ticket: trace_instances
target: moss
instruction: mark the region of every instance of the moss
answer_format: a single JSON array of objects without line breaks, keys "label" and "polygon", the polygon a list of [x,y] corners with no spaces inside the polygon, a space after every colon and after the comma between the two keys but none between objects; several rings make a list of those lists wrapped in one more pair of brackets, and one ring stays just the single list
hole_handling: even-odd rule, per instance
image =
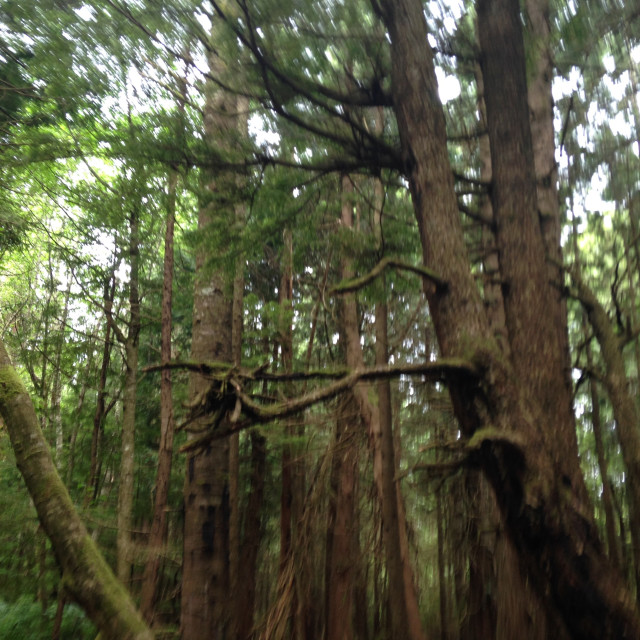
[{"label": "moss", "polygon": [[9,365],[0,367],[0,405],[5,405],[18,395],[26,393],[25,387],[17,373],[13,367]]},{"label": "moss", "polygon": [[[86,571],[84,579],[80,580],[66,572],[63,579],[67,588],[83,606],[96,625],[102,628],[101,637],[115,637],[110,632],[118,633],[121,639],[151,640],[155,637],[148,628],[135,608],[125,587],[117,579],[98,550],[96,544],[89,535],[85,534],[79,544],[77,561]],[[94,601],[97,595],[100,603]]]}]

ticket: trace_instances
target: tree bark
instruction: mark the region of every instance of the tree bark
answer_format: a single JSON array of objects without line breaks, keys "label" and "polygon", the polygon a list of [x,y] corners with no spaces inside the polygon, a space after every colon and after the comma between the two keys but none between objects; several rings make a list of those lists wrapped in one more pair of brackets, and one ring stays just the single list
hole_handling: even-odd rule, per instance
[{"label": "tree bark", "polygon": [[[171,370],[162,368],[160,386],[160,438],[155,487],[155,496],[152,522],[147,547],[147,556],[142,581],[140,609],[146,620],[152,623],[154,615],[155,596],[161,563],[161,551],[166,540],[168,499],[173,453],[174,425]],[[178,174],[172,170],[169,175],[168,186],[168,199],[164,246],[163,282],[161,316],[161,362],[171,361],[172,302],[174,263],[174,236],[176,193]]]},{"label": "tree bark", "polygon": [[330,563],[326,587],[327,593],[327,640],[351,640],[355,637],[354,628],[354,589],[356,574],[355,553],[357,549],[355,542],[356,481],[358,458],[358,445],[354,421],[357,415],[357,410],[352,393],[348,393],[339,399],[339,404],[334,452],[336,481],[335,516],[332,527]]},{"label": "tree bark", "polygon": [[[435,73],[422,6],[420,0],[389,0],[373,5],[381,9],[391,39],[392,93],[404,160],[420,234],[425,266],[437,270],[448,286],[425,286],[441,354],[446,357],[465,354],[483,370],[477,385],[471,380],[460,379],[449,386],[462,434],[479,447],[478,460],[494,487],[509,533],[538,593],[556,611],[574,638],[639,637],[640,621],[630,594],[604,554],[590,510],[584,503],[582,489],[576,482],[577,457],[558,462],[552,437],[555,421],[550,402],[555,395],[543,373],[560,361],[560,369],[550,377],[562,377],[562,357],[548,351],[556,333],[537,317],[532,325],[525,324],[532,311],[525,313],[518,326],[516,312],[508,322],[514,365],[501,356],[493,337],[469,266],[447,152],[444,116],[438,98]],[[535,261],[531,283],[520,281],[524,269],[513,264],[515,273],[502,272],[513,292],[520,307],[537,299],[529,287],[546,286],[545,254],[530,221],[534,211],[511,211],[511,220],[503,221],[502,238],[513,262],[526,256]],[[550,356],[541,371],[525,372],[524,353],[531,353],[533,366],[541,361],[535,347],[523,344],[526,325],[531,342]],[[490,9],[497,16],[516,10],[516,21],[509,20],[508,29],[519,29],[517,3],[505,8],[493,2],[490,8],[479,5],[479,13]],[[521,81],[508,87],[508,95],[519,94]],[[514,81],[507,75],[500,84],[510,84]],[[544,314],[544,305],[537,305],[538,314]],[[486,95],[490,85],[485,70]],[[519,219],[525,227],[516,232]],[[523,184],[527,194],[532,189]]]},{"label": "tree bark", "polygon": [[154,636],[136,609],[126,590],[111,571],[75,510],[69,495],[56,470],[46,441],[39,426],[35,410],[23,384],[11,364],[4,345],[0,341],[0,413],[8,431],[18,464],[36,509],[42,526],[51,542],[53,551],[62,572],[65,592],[79,604],[100,630],[102,640],[152,640]]},{"label": "tree bark", "polygon": [[[203,636],[215,640],[222,640],[226,637],[230,620],[229,601],[229,442],[227,438],[211,442],[188,454],[184,493],[185,509],[181,623],[181,640],[200,640]],[[196,361],[232,362],[232,307],[231,284],[222,270],[211,270],[207,264],[209,255],[204,245],[197,250],[191,356]],[[236,100],[224,92],[209,79],[205,89],[204,126],[206,139],[209,144],[223,144],[224,136],[236,128]],[[203,197],[198,218],[198,228],[202,234],[215,217],[230,220],[234,215],[230,194],[234,182],[229,175],[208,173],[203,180]],[[227,428],[229,419],[223,406],[203,407],[202,403],[212,383],[204,376],[193,372],[190,377],[190,395],[192,408],[204,410],[204,414],[191,422],[188,429],[190,438],[206,429],[210,420],[210,412],[222,411],[220,429]],[[225,66],[212,48],[209,57],[211,77],[221,77]]]}]

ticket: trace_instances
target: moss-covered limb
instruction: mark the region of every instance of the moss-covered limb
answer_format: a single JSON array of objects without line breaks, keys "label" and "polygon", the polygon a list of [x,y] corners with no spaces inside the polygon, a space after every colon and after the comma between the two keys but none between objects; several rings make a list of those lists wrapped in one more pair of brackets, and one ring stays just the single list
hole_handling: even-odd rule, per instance
[{"label": "moss-covered limb", "polygon": [[432,270],[422,265],[414,265],[389,257],[385,257],[370,271],[366,274],[362,276],[344,281],[336,285],[329,290],[329,295],[336,295],[350,293],[354,292],[362,288],[380,276],[386,268],[390,267],[412,272],[436,285],[436,287],[444,289],[447,287],[447,282]]},{"label": "moss-covered limb", "polygon": [[249,398],[243,391],[239,383],[235,381],[234,385],[238,397],[242,403],[244,412],[259,421],[264,422],[289,416],[318,403],[330,399],[351,388],[358,382],[397,377],[401,375],[419,375],[432,382],[445,380],[449,378],[462,376],[473,377],[477,376],[477,369],[469,362],[455,357],[427,363],[389,365],[355,370],[345,375],[335,382],[298,398],[267,406],[260,405]]},{"label": "moss-covered limb", "polygon": [[123,585],[119,583],[101,555],[74,507],[67,490],[57,472],[47,443],[40,429],[34,408],[24,386],[13,368],[3,343],[0,340],[0,413],[6,425],[18,465],[34,503],[40,521],[51,542],[53,550],[63,574],[65,589],[74,598],[100,630],[103,640],[152,640],[154,636],[143,621]]},{"label": "moss-covered limb", "polygon": [[[242,383],[256,381],[287,382],[313,380],[341,380],[351,375],[352,371],[346,367],[327,368],[320,370],[300,371],[288,373],[270,373],[264,365],[257,369],[246,369],[223,363],[212,363],[179,361],[145,367],[144,372],[158,371],[165,369],[181,369],[198,372],[216,381],[227,382],[233,379]],[[362,380],[373,380],[396,377],[400,375],[424,375],[429,380],[436,381],[447,375],[463,375],[476,376],[478,372],[472,361],[461,358],[445,358],[434,362],[411,364],[397,364],[384,367],[380,366],[361,370],[359,374]],[[202,397],[190,403],[195,406],[204,402]]]},{"label": "moss-covered limb", "polygon": [[[197,449],[216,439],[222,438],[258,423],[264,423],[294,415],[307,408],[335,397],[354,387],[360,381],[372,381],[404,375],[419,375],[428,381],[434,382],[460,378],[474,379],[478,374],[477,368],[469,361],[458,358],[446,358],[434,362],[424,363],[379,366],[347,372],[336,381],[299,397],[268,405],[264,405],[254,401],[244,390],[241,377],[229,377],[229,392],[235,396],[234,402],[225,403],[237,412],[235,399],[240,400],[242,413],[248,418],[241,423],[237,422],[225,430],[212,429],[180,448],[183,452]],[[223,400],[220,396],[220,388],[211,390],[216,394],[217,404],[221,404]]]}]

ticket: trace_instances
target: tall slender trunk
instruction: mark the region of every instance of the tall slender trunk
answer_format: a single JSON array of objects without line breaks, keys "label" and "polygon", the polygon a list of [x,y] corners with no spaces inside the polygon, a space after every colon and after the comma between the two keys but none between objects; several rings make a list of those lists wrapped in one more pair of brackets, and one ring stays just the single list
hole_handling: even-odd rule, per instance
[{"label": "tall slender trunk", "polygon": [[109,276],[105,278],[103,300],[105,312],[105,331],[100,372],[97,389],[97,397],[93,420],[93,426],[91,447],[90,470],[84,502],[84,507],[97,498],[99,457],[104,417],[105,419],[106,389],[107,377],[111,353],[113,345],[112,336],[112,327],[113,323],[112,312],[116,284],[115,275],[115,264],[111,270]]},{"label": "tall slender trunk", "polygon": [[603,383],[609,397],[615,419],[616,429],[621,448],[622,456],[629,478],[626,486],[629,508],[629,523],[635,572],[634,576],[637,592],[637,598],[640,598],[640,433],[637,428],[640,423],[640,410],[629,384],[622,351],[623,341],[617,334],[606,312],[594,294],[582,280],[577,270],[573,271],[572,276],[577,295],[586,313],[600,347],[600,352],[605,370]]},{"label": "tall slender trunk", "polygon": [[[359,413],[354,393],[349,393],[339,400],[332,474],[335,493],[335,507],[329,554],[330,562],[325,588],[328,592],[327,603],[327,640],[349,640],[355,637],[355,590],[356,568],[355,564],[356,480],[358,457],[357,425]],[[345,350],[347,365],[352,366],[350,354],[354,341],[359,342],[358,318],[355,294],[347,294],[339,299],[339,330],[341,344]],[[342,179],[342,200],[341,223],[348,229],[353,229],[353,209],[351,181],[345,175]],[[341,277],[346,279],[353,277],[350,258],[342,257],[341,262]]]},{"label": "tall slender trunk", "polygon": [[[218,440],[188,455],[184,490],[185,510],[181,624],[182,640],[199,640],[204,636],[213,640],[225,639],[228,617],[227,601],[229,584],[228,567],[228,538],[229,516],[228,491],[228,440]],[[231,302],[224,277],[221,273],[208,274],[205,268],[206,252],[200,249],[197,257],[191,356],[194,361],[231,362]],[[195,373],[190,376],[190,396],[195,402],[208,390],[210,382],[204,377]],[[189,424],[195,434],[207,424],[207,415]],[[202,208],[199,217],[199,228],[204,229],[210,220],[208,212]]]},{"label": "tall slender trunk", "polygon": [[[464,487],[469,503],[469,584],[468,615],[465,625],[466,638],[485,638],[487,633],[499,640],[507,640],[520,630],[530,639],[547,637],[547,626],[544,605],[531,589],[526,577],[522,575],[516,552],[511,541],[504,531],[503,518],[497,506],[494,494],[483,474],[475,470],[468,470]],[[511,351],[506,319],[498,245],[492,226],[484,225],[482,235],[485,252],[484,264],[485,278],[483,289],[485,306],[490,326],[504,356],[509,358]],[[486,134],[481,136],[479,143],[481,178],[485,183],[493,183],[490,137]],[[476,77],[481,127],[487,129],[484,81],[480,65],[476,65]],[[487,193],[480,202],[484,219],[496,222],[491,199]],[[549,150],[544,144],[540,149],[545,153]],[[553,138],[551,150],[553,155]]]},{"label": "tall slender trunk", "polygon": [[53,376],[51,394],[51,414],[50,418],[55,445],[55,462],[58,469],[62,468],[64,448],[64,436],[61,411],[62,384],[61,365],[62,354],[65,343],[64,336],[69,313],[69,305],[71,290],[72,278],[69,273],[65,294],[62,315],[59,322],[59,330],[60,334],[56,346],[53,367]]},{"label": "tall slender trunk", "polygon": [[[293,628],[293,636],[300,639],[304,638],[305,621],[304,617],[305,609],[298,600],[298,595],[301,591],[299,582],[300,572],[289,572],[287,566],[298,554],[299,533],[298,529],[302,514],[304,487],[304,472],[299,449],[291,440],[302,435],[298,424],[300,420],[299,416],[295,416],[285,422],[285,441],[282,447],[281,470],[282,483],[281,490],[281,525],[280,572],[281,582],[285,572],[297,582],[292,586],[291,610],[290,614]],[[283,231],[283,253],[281,261],[281,274],[279,290],[280,317],[279,322],[279,341],[283,370],[289,374],[293,369],[293,332],[292,328],[293,306],[293,238],[290,228]],[[290,385],[286,385],[284,391],[289,398],[295,391]]]},{"label": "tall slender trunk", "polygon": [[245,533],[242,542],[241,548],[237,592],[238,603],[242,603],[242,615],[238,617],[238,623],[237,636],[238,640],[249,640],[252,635],[254,620],[256,593],[256,576],[258,553],[263,534],[262,515],[262,509],[265,487],[266,463],[266,439],[255,429],[250,435],[251,441],[251,471],[250,490],[244,522]]},{"label": "tall slender trunk", "polygon": [[[161,551],[167,537],[167,520],[168,498],[173,454],[174,422],[171,373],[169,369],[163,369],[161,373],[160,388],[160,438],[155,487],[155,496],[153,513],[147,548],[147,556],[142,581],[140,610],[149,623],[153,621],[156,590],[161,563]],[[176,193],[178,178],[177,172],[172,170],[169,174],[168,183],[168,198],[164,245],[163,282],[161,316],[161,361],[165,363],[171,361],[172,307],[173,277],[174,271],[174,237]]]},{"label": "tall slender trunk", "polygon": [[356,575],[356,538],[355,521],[356,499],[356,483],[358,460],[358,442],[355,424],[357,410],[352,394],[347,394],[340,399],[336,424],[336,437],[334,450],[336,487],[335,508],[335,518],[333,522],[331,541],[330,563],[326,587],[327,593],[327,640],[352,640],[355,636],[354,586]]},{"label": "tall slender trunk", "polygon": [[117,515],[117,576],[125,584],[129,584],[133,560],[132,539],[132,519],[135,477],[135,432],[138,358],[139,352],[139,337],[141,325],[139,289],[139,211],[135,207],[129,217],[130,233],[129,245],[130,265],[129,298],[129,324],[127,336],[124,341],[125,361],[125,375],[122,406],[123,410]]},{"label": "tall slender trunk", "polygon": [[[589,379],[589,389],[591,404],[591,419],[597,458],[602,484],[602,503],[605,514],[605,526],[609,556],[613,565],[617,568],[622,567],[620,556],[614,511],[611,483],[608,473],[608,465],[602,433],[602,424],[600,408],[600,400],[597,385],[595,379]],[[588,369],[592,369],[592,357],[590,347],[587,343],[586,349]]]}]

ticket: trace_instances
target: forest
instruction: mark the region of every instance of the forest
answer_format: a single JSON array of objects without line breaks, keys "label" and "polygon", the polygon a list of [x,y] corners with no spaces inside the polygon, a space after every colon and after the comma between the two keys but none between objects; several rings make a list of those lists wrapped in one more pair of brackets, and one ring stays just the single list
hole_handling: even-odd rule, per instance
[{"label": "forest", "polygon": [[0,638],[8,640],[609,640],[640,639],[640,5],[622,0],[203,0],[0,0]]}]

